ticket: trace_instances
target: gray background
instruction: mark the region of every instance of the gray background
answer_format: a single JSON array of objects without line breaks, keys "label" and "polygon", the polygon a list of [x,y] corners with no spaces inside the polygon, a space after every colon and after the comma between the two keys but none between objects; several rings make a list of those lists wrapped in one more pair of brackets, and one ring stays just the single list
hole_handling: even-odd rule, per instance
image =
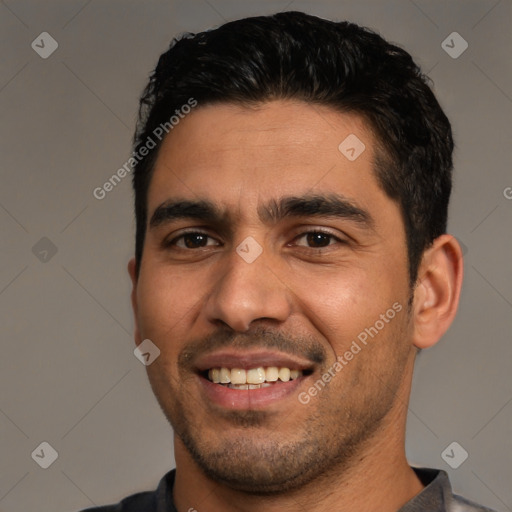
[{"label": "gray background", "polygon": [[[0,267],[1,354],[0,361],[0,512],[63,512],[116,501],[133,492],[154,488],[162,475],[174,465],[171,431],[152,394],[142,364],[134,357],[133,324],[129,295],[131,287],[125,265],[133,252],[134,228],[130,176],[100,201],[91,195],[128,159],[138,99],[149,73],[173,36],[184,30],[199,31],[239,17],[285,10],[303,10],[329,19],[348,19],[370,27],[409,50],[435,83],[435,91],[452,122],[457,144],[455,184],[449,228],[464,244],[466,273],[461,306],[453,327],[437,346],[423,353],[417,362],[408,423],[407,453],[412,464],[447,469],[457,492],[501,511],[512,510],[512,387],[511,370],[512,244],[511,240],[512,198],[511,147],[512,142],[511,0],[339,2],[201,0],[185,1],[63,1],[7,0],[0,3],[0,146],[1,164],[0,213],[1,240]],[[457,441],[470,455],[458,469],[451,469],[440,455],[452,441]],[[30,455],[45,440],[58,452],[58,459],[47,469],[40,468]],[[42,59],[30,45],[45,30],[60,44],[50,58]],[[440,45],[455,30],[470,44],[460,58],[451,58]],[[50,239],[58,252],[43,254],[49,244],[43,237]]]}]

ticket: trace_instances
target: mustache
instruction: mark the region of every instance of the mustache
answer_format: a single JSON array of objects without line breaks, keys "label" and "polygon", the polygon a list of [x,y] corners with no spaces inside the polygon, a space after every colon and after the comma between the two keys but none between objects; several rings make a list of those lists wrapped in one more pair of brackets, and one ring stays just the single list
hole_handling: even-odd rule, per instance
[{"label": "mustache", "polygon": [[287,354],[304,358],[315,364],[323,366],[328,358],[325,348],[314,338],[302,335],[293,336],[263,327],[258,327],[244,333],[239,333],[229,329],[219,330],[205,337],[191,341],[183,348],[178,357],[178,367],[187,371],[194,368],[197,358],[208,353],[224,348],[247,349],[274,349]]}]

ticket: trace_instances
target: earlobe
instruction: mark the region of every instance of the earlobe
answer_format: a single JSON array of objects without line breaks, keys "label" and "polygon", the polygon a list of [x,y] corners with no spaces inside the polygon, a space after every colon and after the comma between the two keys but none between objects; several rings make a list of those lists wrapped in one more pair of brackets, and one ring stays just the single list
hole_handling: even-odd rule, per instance
[{"label": "earlobe", "polygon": [[134,336],[136,345],[138,346],[142,340],[140,334],[138,323],[138,312],[137,291],[137,287],[138,279],[136,273],[136,262],[135,258],[131,258],[129,262],[127,267],[132,283],[131,301],[134,318]]},{"label": "earlobe", "polygon": [[414,329],[413,342],[416,347],[422,349],[430,347],[437,343],[449,327],[455,317],[458,306],[463,276],[463,262],[461,249],[456,239],[450,235],[442,235],[435,240],[431,247],[425,251],[419,270],[417,283],[414,293]]}]

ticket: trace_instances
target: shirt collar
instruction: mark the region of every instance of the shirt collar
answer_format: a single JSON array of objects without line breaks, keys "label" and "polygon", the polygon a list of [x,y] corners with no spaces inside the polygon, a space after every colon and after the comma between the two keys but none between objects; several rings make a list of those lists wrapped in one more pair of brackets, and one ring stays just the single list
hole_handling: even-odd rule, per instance
[{"label": "shirt collar", "polygon": [[[418,512],[426,510],[430,512],[442,512],[446,510],[446,506],[450,499],[452,492],[448,476],[446,471],[426,468],[412,468],[425,487],[419,494],[400,508],[398,512]],[[156,491],[157,505],[156,512],[177,512],[173,502],[173,498],[172,494],[174,483],[176,470],[172,469],[161,480]]]},{"label": "shirt collar", "polygon": [[427,468],[412,468],[425,487],[421,492],[400,508],[398,512],[417,512],[427,510],[430,512],[442,512],[447,510],[447,502],[448,504],[452,494],[451,486],[446,471]]}]

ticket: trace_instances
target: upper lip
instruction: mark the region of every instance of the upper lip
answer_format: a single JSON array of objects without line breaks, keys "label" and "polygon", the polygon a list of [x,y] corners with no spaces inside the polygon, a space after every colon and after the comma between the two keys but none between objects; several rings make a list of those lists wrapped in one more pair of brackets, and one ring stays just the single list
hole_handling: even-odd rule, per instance
[{"label": "upper lip", "polygon": [[259,367],[286,367],[290,369],[303,370],[310,370],[315,365],[310,361],[281,352],[275,351],[262,350],[256,351],[243,351],[223,350],[201,356],[197,360],[195,366],[201,372],[214,368],[222,368],[220,367],[247,369]]}]

